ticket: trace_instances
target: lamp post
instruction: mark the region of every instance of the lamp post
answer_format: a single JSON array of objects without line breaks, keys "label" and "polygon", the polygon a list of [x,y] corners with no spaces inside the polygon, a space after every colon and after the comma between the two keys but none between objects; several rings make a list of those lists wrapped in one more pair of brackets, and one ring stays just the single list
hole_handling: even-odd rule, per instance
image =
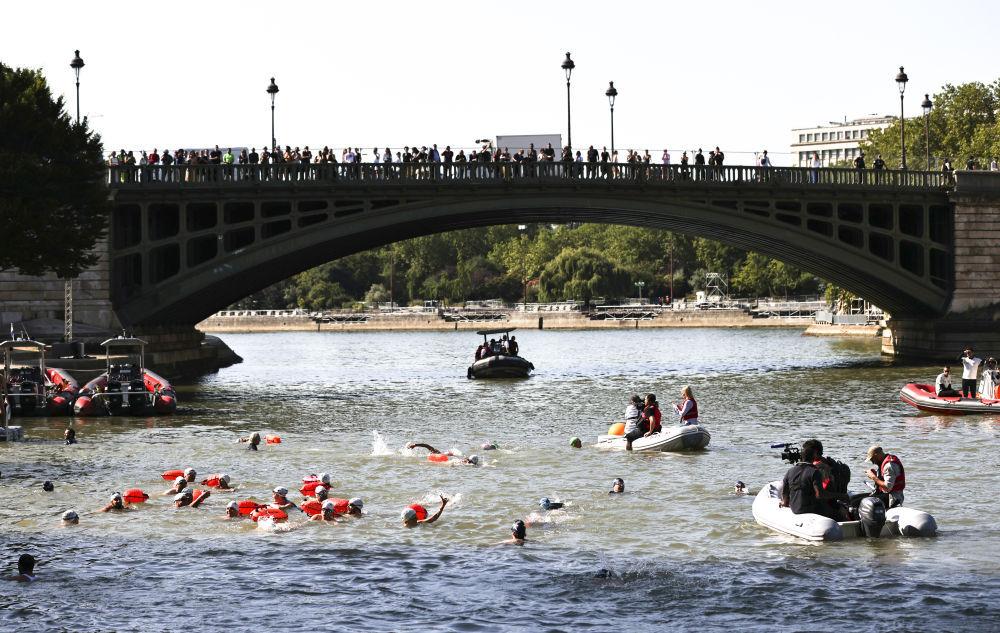
[{"label": "lamp post", "polygon": [[908,77],[904,71],[904,67],[900,65],[899,72],[895,79],[897,83],[900,95],[900,100],[901,114],[900,118],[901,158],[901,167],[904,171],[907,167],[906,162],[905,131],[904,100],[904,94]]},{"label": "lamp post", "polygon": [[921,105],[924,114],[925,130],[925,152],[926,168],[929,172],[931,168],[930,162],[929,141],[929,115],[932,109],[933,105],[929,98],[929,94],[925,94],[925,98]]},{"label": "lamp post", "polygon": [[615,100],[618,94],[618,92],[614,86],[613,81],[609,81],[609,87],[605,93],[609,100],[611,121],[611,150],[613,155],[615,150],[614,135],[614,108]]},{"label": "lamp post", "polygon": [[520,233],[521,251],[522,280],[523,288],[523,311],[526,311],[526,299],[528,278],[527,257],[527,236],[525,233],[528,227],[524,223],[517,226]]},{"label": "lamp post", "polygon": [[565,73],[566,78],[567,94],[567,145],[572,151],[571,124],[570,90],[570,79],[572,71],[575,67],[575,64],[570,56],[570,52],[566,52],[566,57],[561,66]]},{"label": "lamp post", "polygon": [[638,288],[639,296],[640,305],[644,297],[643,290],[645,283],[644,281],[638,281],[633,284]]},{"label": "lamp post", "polygon": [[[73,279],[67,278],[64,283],[64,338],[67,343],[71,342],[73,335]],[[84,61],[80,56],[80,50],[75,50],[74,58],[71,61],[70,66],[73,70],[75,74],[76,98],[76,120],[78,126],[81,120],[80,111],[80,71],[85,65]]]},{"label": "lamp post", "polygon": [[272,139],[271,148],[272,152],[276,146],[275,127],[275,97],[279,90],[278,86],[276,84],[273,76],[270,80],[270,84],[266,90],[271,98],[271,123]]}]

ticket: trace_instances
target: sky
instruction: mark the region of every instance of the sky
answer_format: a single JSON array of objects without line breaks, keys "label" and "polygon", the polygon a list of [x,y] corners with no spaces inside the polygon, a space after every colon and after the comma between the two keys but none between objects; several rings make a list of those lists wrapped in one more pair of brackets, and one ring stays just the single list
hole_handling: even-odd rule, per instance
[{"label": "sky", "polygon": [[903,64],[910,79],[906,94],[907,115],[917,115],[922,97],[946,84],[998,79],[996,36],[1000,22],[1000,2],[954,0],[947,2],[758,2],[719,0],[708,2],[473,1],[375,2],[190,2],[58,2],[5,2],[0,62],[43,70],[55,94],[66,96],[68,111],[75,111],[73,53],[78,48],[83,59],[80,94],[82,112],[111,148],[264,146],[270,140],[270,98],[265,90],[272,75],[280,89],[276,99],[276,135],[280,145],[321,147],[431,145],[473,148],[476,139],[511,134],[566,134],[566,84],[561,64],[568,50],[577,65],[572,75],[572,132],[575,147],[610,145],[610,113],[605,91],[612,80],[619,92],[615,107],[615,147],[677,152],[719,146],[731,164],[751,164],[754,152],[767,148],[775,164],[789,164],[792,129],[872,114],[898,114],[899,98],[894,77]]}]

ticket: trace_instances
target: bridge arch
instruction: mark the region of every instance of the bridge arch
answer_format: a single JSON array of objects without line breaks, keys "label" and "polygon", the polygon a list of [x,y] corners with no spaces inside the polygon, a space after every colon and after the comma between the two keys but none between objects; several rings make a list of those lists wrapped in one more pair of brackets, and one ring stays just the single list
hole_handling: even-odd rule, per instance
[{"label": "bridge arch", "polygon": [[945,312],[951,293],[951,211],[946,192],[884,191],[848,187],[714,186],[663,186],[568,182],[542,186],[409,184],[390,187],[277,187],[235,191],[223,188],[118,190],[112,225],[112,292],[120,319],[129,325],[192,324],[266,286],[333,259],[410,238],[459,229],[500,224],[594,222],[667,229],[763,253],[831,281],[899,316],[937,315]]}]

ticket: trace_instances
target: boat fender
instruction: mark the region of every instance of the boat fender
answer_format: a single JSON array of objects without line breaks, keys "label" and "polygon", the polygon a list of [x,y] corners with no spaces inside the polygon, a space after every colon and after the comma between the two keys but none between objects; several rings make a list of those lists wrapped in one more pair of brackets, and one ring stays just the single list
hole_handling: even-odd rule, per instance
[{"label": "boat fender", "polygon": [[167,481],[174,481],[177,477],[181,477],[186,478],[184,469],[175,469],[173,470],[169,470],[162,473],[162,478]]},{"label": "boat fender", "polygon": [[280,436],[276,435],[265,435],[265,440],[266,444],[280,444],[282,441]]},{"label": "boat fender", "polygon": [[623,422],[617,422],[610,425],[607,434],[615,436],[620,436],[624,435],[624,431],[625,425]]},{"label": "boat fender", "polygon": [[320,513],[322,510],[322,505],[320,501],[313,499],[302,504],[300,508],[304,513],[310,517]]},{"label": "boat fender", "polygon": [[858,511],[863,530],[866,536],[876,538],[880,535],[883,527],[886,521],[886,511],[883,502],[878,497],[867,497],[861,501]]},{"label": "boat fender", "polygon": [[132,489],[124,490],[123,497],[124,501],[131,504],[143,503],[149,499],[149,495],[140,489],[136,488]]},{"label": "boat fender", "polygon": [[442,453],[433,453],[428,455],[427,459],[431,462],[438,463],[444,463],[449,461],[449,455]]}]

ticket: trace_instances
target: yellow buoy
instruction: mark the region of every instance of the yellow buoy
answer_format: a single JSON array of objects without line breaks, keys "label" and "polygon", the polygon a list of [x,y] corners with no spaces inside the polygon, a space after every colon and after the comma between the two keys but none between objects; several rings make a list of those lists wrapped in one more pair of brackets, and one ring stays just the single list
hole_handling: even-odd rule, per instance
[{"label": "yellow buoy", "polygon": [[611,425],[608,430],[608,435],[612,435],[619,436],[624,435],[624,431],[625,425],[623,422],[616,422]]}]

